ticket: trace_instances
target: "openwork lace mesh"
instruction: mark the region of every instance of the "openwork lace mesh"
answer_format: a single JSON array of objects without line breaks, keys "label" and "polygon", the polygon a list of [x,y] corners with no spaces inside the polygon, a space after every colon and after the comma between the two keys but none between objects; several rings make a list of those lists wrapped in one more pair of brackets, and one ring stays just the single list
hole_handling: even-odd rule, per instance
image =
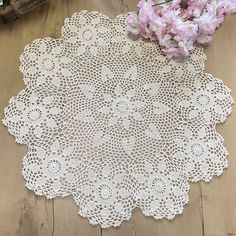
[{"label": "openwork lace mesh", "polygon": [[9,104],[5,109],[5,117],[3,121],[18,143],[26,144],[29,150],[23,161],[23,175],[26,180],[26,186],[38,195],[43,195],[49,198],[72,195],[80,210],[81,215],[88,218],[92,224],[100,224],[103,228],[120,225],[123,220],[128,220],[131,216],[133,208],[138,207],[146,214],[158,219],[165,218],[170,219],[183,212],[183,207],[188,201],[189,181],[210,181],[214,175],[220,175],[227,166],[227,152],[223,144],[223,139],[216,131],[216,124],[224,121],[230,112],[233,100],[230,94],[230,89],[223,85],[222,81],[203,71],[206,58],[201,48],[197,48],[188,59],[180,61],[168,60],[163,56],[155,43],[132,39],[125,33],[125,20],[128,15],[120,15],[113,21],[100,13],[82,11],[65,20],[61,38],[57,39],[48,38],[38,39],[26,47],[21,57],[20,69],[24,76],[26,88],[10,100]]}]

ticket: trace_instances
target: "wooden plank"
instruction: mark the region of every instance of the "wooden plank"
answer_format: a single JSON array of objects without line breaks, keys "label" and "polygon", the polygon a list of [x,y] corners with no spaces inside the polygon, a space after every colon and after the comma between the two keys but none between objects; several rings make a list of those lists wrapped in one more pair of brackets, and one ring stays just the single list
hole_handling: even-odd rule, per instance
[{"label": "wooden plank", "polygon": [[78,214],[79,209],[76,205],[72,197],[61,199],[63,198],[56,198],[54,201],[54,234],[52,235],[59,236],[101,236],[101,231],[100,226],[93,226],[89,223],[87,219],[82,217]]},{"label": "wooden plank", "polygon": [[[26,152],[26,147],[22,145],[16,145],[13,137],[8,134],[6,128],[0,125],[0,185],[1,189],[0,198],[0,235],[5,236],[18,235],[22,236],[39,235],[50,235],[52,230],[52,205],[50,201],[46,201],[44,197],[38,198],[24,187],[25,183],[21,175],[22,164],[22,158]],[[7,104],[10,97],[17,94],[24,86],[22,76],[19,72],[19,57],[25,45],[41,35],[41,28],[44,22],[43,20],[46,16],[45,6],[36,10],[37,14],[28,14],[23,18],[19,20],[0,27],[0,52],[0,79],[1,83],[0,90],[1,97],[0,102],[1,112],[0,119],[3,119],[3,109]]]},{"label": "wooden plank", "polygon": [[[236,160],[235,156],[236,152],[236,147],[235,143],[236,137],[236,116],[235,107],[234,105],[232,114],[223,125],[219,125],[218,129],[225,139],[225,145],[229,153],[229,167],[219,178],[215,178],[210,184],[203,184],[205,215],[205,235],[210,236],[215,236],[236,235],[236,167]],[[231,88],[233,97],[236,98],[236,57],[235,59],[236,51],[236,27],[234,27],[236,19],[236,14],[227,18],[220,30],[216,32],[214,40],[210,46],[206,48],[206,53],[208,57],[206,64],[206,70],[216,76],[223,80],[224,83]]]}]

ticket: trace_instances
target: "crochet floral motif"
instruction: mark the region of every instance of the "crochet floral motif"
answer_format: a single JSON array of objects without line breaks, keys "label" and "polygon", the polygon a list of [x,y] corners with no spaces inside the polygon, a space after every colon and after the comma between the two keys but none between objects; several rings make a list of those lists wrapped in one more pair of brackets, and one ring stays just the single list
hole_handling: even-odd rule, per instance
[{"label": "crochet floral motif", "polygon": [[23,175],[26,180],[26,186],[37,194],[50,198],[73,195],[82,216],[87,217],[92,224],[99,224],[104,228],[120,225],[122,221],[130,219],[133,209],[138,206],[145,215],[152,216],[156,219],[173,219],[176,214],[181,214],[184,206],[188,201],[189,181],[210,180],[216,175],[220,175],[227,166],[227,152],[223,144],[223,138],[216,132],[215,125],[224,121],[230,112],[233,101],[229,89],[211,75],[203,72],[205,57],[203,49],[198,48],[185,60],[167,60],[155,43],[132,39],[127,36],[125,29],[125,22],[127,15],[120,15],[113,21],[100,13],[82,11],[65,20],[60,39],[45,38],[36,40],[26,47],[21,57],[20,69],[24,76],[26,88],[10,100],[9,104],[5,109],[5,117],[3,121],[11,134],[15,136],[17,142],[28,145],[29,150],[23,161]]}]

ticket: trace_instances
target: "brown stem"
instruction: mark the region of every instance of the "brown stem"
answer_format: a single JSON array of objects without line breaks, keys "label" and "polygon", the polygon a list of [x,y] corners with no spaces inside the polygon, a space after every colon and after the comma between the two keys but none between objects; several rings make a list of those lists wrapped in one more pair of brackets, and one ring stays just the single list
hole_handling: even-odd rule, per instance
[{"label": "brown stem", "polygon": [[[180,7],[184,9],[186,9],[188,6],[187,0],[182,0],[180,4]],[[153,7],[156,6],[162,5],[173,1],[174,0],[167,0],[167,1],[160,3],[154,4]]]},{"label": "brown stem", "polygon": [[162,5],[173,1],[174,0],[167,0],[167,1],[160,3],[154,4],[153,7],[156,6]]}]

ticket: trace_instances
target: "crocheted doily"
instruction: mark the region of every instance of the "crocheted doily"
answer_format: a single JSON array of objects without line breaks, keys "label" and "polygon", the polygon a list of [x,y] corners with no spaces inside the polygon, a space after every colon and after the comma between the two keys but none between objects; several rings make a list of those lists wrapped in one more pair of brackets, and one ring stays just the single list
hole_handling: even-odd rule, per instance
[{"label": "crocheted doily", "polygon": [[144,214],[159,219],[163,218],[172,219],[177,214],[182,213],[183,207],[188,201],[189,181],[210,181],[214,175],[220,175],[227,166],[227,152],[223,144],[223,139],[216,131],[216,124],[224,121],[231,110],[233,100],[230,94],[230,89],[223,85],[222,81],[203,71],[206,58],[201,48],[197,48],[188,59],[180,61],[168,60],[162,55],[157,44],[137,39],[132,39],[126,34],[125,27],[126,15],[119,15],[114,21],[100,13],[83,11],[65,20],[60,39],[45,38],[36,40],[26,47],[21,59],[20,69],[23,74],[26,88],[10,100],[9,105],[5,109],[5,117],[3,121],[18,143],[26,144],[29,150],[23,161],[23,175],[26,180],[26,186],[38,195],[43,195],[49,198],[72,195],[80,210],[81,215],[88,218],[91,224],[100,224],[103,228],[120,225],[121,221],[130,219],[134,207],[140,208]]}]

